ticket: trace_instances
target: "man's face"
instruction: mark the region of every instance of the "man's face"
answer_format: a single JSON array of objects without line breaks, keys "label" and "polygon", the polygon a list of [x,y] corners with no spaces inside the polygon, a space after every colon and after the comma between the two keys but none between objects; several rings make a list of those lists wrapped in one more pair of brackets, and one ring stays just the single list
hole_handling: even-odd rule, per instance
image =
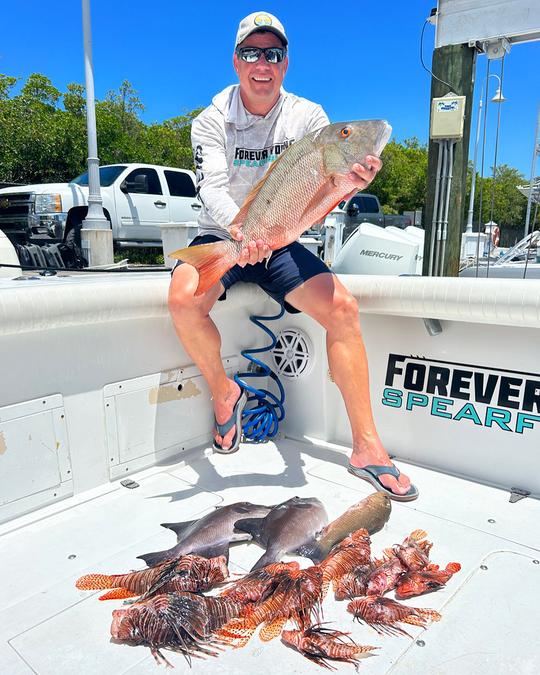
[{"label": "man's face", "polygon": [[[255,63],[247,63],[240,58],[235,53],[233,59],[234,66],[239,78],[241,91],[245,102],[260,105],[266,103],[272,107],[279,96],[280,89],[287,70],[288,62],[287,55],[281,63],[272,64],[267,62],[263,53]],[[257,47],[261,48],[276,47],[283,47],[281,40],[274,34],[269,32],[251,34],[238,46],[243,47]]]}]

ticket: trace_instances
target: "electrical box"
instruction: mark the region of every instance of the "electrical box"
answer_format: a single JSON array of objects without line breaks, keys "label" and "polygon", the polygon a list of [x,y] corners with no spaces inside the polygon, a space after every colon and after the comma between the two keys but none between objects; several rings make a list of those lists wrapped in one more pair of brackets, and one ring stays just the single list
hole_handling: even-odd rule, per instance
[{"label": "electrical box", "polygon": [[463,135],[464,114],[466,97],[451,94],[441,97],[432,99],[430,139],[460,139]]}]

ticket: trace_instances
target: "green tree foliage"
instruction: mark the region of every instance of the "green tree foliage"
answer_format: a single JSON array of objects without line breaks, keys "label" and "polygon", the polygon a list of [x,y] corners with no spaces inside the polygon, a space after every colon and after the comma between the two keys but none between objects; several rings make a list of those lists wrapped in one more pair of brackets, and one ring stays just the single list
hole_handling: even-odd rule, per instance
[{"label": "green tree foliage", "polygon": [[[527,183],[525,177],[517,170],[504,164],[497,167],[494,176],[482,178],[477,174],[475,190],[475,195],[473,213],[473,227],[477,229],[480,216],[482,226],[492,219],[502,228],[522,230],[525,220],[527,198],[518,191],[516,186]],[[472,174],[472,165],[470,162],[468,174],[466,204],[468,209],[470,197]],[[483,205],[480,214],[480,203]]]},{"label": "green tree foliage", "polygon": [[371,185],[369,191],[377,196],[387,213],[400,213],[406,210],[420,209],[425,202],[427,178],[427,146],[421,144],[415,137],[400,143],[394,140],[387,144],[382,154],[383,167]]},{"label": "green tree foliage", "polygon": [[0,74],[0,101],[8,98],[10,90],[15,86],[18,78],[13,77]]},{"label": "green tree foliage", "polygon": [[[87,145],[85,88],[75,83],[68,84],[65,93],[60,92],[45,75],[31,74],[17,95],[11,95],[18,78],[0,75],[0,181],[20,183],[61,182],[69,180],[86,170]],[[96,101],[96,122],[100,162],[106,164],[121,162],[137,162],[159,164],[182,168],[193,168],[190,134],[191,122],[200,110],[193,111],[158,124],[145,124],[139,117],[144,108],[136,92],[128,81],[123,81],[117,91],[110,91],[103,101]]]}]

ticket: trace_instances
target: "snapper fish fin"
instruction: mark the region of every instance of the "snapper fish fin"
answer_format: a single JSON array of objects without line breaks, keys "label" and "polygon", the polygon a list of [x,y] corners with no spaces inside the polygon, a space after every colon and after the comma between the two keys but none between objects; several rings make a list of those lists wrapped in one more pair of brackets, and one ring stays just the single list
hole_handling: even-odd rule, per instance
[{"label": "snapper fish fin", "polygon": [[199,281],[195,295],[198,296],[204,293],[220,280],[227,271],[233,267],[237,260],[240,249],[240,244],[237,248],[231,246],[231,240],[224,240],[211,243],[195,245],[195,246],[183,248],[168,254],[169,257],[176,258],[195,267],[199,273]]}]

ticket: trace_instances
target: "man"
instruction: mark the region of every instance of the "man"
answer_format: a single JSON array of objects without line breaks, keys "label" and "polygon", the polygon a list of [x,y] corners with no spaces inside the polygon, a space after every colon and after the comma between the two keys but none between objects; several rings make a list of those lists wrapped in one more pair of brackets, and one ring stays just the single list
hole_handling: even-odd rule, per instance
[{"label": "man", "polygon": [[[394,467],[377,434],[371,411],[366,355],[360,331],[357,302],[349,292],[319,259],[297,242],[270,254],[269,246],[253,241],[243,250],[241,261],[203,295],[195,297],[198,280],[198,271],[189,264],[178,265],[173,272],[169,296],[169,307],[177,333],[184,347],[208,383],[213,399],[216,424],[214,450],[228,454],[238,448],[241,434],[240,421],[246,397],[237,384],[226,376],[220,356],[220,336],[208,313],[214,304],[235,281],[254,281],[291,312],[302,311],[326,328],[328,359],[333,378],[343,396],[352,430],[353,448],[348,469],[398,500],[415,499],[418,493],[407,477]],[[230,225],[248,193],[282,151],[295,140],[328,124],[328,118],[320,106],[286,92],[281,87],[288,66],[287,39],[284,28],[277,18],[265,12],[255,12],[241,21],[236,38],[233,62],[240,84],[225,88],[192,123],[192,138],[202,210],[199,220],[199,235],[191,245],[227,238],[242,239],[241,228]],[[367,166],[355,163],[351,177],[360,190],[366,188],[382,165],[378,157],[367,157]]]}]

